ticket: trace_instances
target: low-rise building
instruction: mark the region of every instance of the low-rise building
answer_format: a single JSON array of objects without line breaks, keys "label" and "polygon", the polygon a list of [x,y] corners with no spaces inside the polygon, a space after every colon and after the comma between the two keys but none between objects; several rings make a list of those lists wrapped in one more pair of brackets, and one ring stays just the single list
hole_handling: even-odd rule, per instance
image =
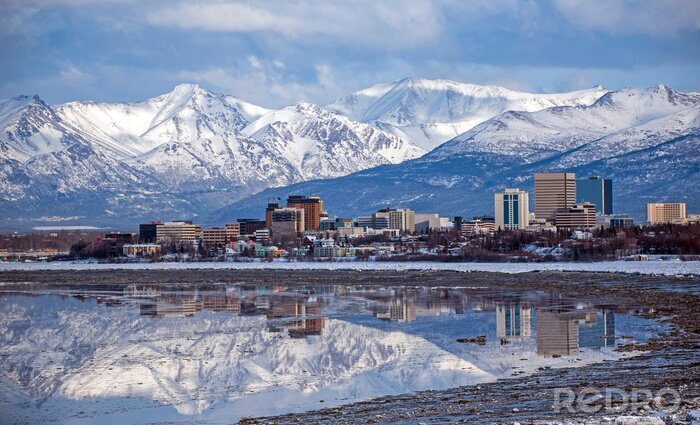
[{"label": "low-rise building", "polygon": [[360,237],[365,235],[365,228],[361,227],[341,227],[336,230],[336,234],[340,237],[346,237],[351,238]]},{"label": "low-rise building", "polygon": [[445,217],[440,217],[439,214],[426,214],[422,213],[420,214],[416,213],[414,216],[414,231],[417,233],[425,233],[431,230],[435,230],[446,229],[450,228],[452,224],[449,218]]},{"label": "low-rise building", "polygon": [[156,243],[177,243],[187,241],[193,241],[201,236],[202,230],[200,225],[194,224],[190,221],[174,221],[170,222],[160,222],[156,227]]},{"label": "low-rise building", "polygon": [[322,245],[314,247],[314,257],[343,257],[347,255],[347,248],[343,247],[333,244],[327,245]]},{"label": "low-rise building", "polygon": [[495,231],[495,223],[492,221],[484,221],[481,219],[476,218],[468,221],[463,221],[461,225],[461,232],[462,236],[466,237],[470,237],[479,234],[487,234],[491,232]]},{"label": "low-rise building", "polygon": [[557,211],[555,217],[555,225],[559,228],[591,228],[596,226],[596,208],[594,204],[588,203],[584,203],[580,204],[575,204],[571,207]]},{"label": "low-rise building", "polygon": [[590,232],[577,230],[572,232],[572,239],[584,240],[591,239],[593,238],[593,234]]},{"label": "low-rise building", "polygon": [[125,244],[123,247],[123,254],[129,257],[144,257],[159,256],[161,251],[161,246],[157,244]]},{"label": "low-rise building", "polygon": [[610,217],[609,222],[609,226],[615,229],[619,228],[634,227],[634,219],[627,215],[616,215]]},{"label": "low-rise building", "polygon": [[206,229],[202,230],[202,243],[207,246],[212,246],[226,244],[228,241],[227,234],[225,229],[221,227],[212,227],[214,228]]},{"label": "low-rise building", "polygon": [[255,231],[255,235],[254,236],[256,241],[262,242],[269,241],[271,238],[271,230],[269,229],[260,229]]}]

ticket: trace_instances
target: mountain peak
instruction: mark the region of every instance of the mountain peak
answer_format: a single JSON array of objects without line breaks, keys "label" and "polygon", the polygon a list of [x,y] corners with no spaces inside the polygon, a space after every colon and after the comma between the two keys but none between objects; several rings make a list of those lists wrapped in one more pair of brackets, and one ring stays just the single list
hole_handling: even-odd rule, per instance
[{"label": "mountain peak", "polygon": [[205,90],[203,89],[202,89],[200,85],[196,83],[179,83],[181,84],[177,84],[174,88],[173,91],[191,91],[191,92],[200,90],[201,91]]},{"label": "mountain peak", "polygon": [[3,102],[11,102],[17,104],[23,104],[28,105],[34,103],[43,105],[47,105],[40,96],[36,94],[32,95],[19,95]]}]

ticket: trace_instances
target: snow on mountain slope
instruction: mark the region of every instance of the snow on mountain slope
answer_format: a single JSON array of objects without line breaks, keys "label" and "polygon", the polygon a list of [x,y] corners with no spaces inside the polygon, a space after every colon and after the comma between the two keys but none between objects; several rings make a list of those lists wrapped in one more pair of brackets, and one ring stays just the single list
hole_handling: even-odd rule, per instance
[{"label": "snow on mountain slope", "polygon": [[[35,97],[22,97],[0,102],[0,174],[11,182],[0,189],[0,211],[14,215],[36,211],[39,216],[55,215],[48,210],[63,209],[55,204],[53,191],[68,197],[60,204],[93,205],[88,214],[112,221],[115,204],[145,219],[183,205],[196,208],[175,213],[175,217],[192,216],[270,187],[282,186],[310,179],[335,177],[383,164],[396,163],[423,155],[424,151],[412,144],[368,125],[353,122],[345,117],[306,103],[278,111],[271,111],[230,96],[211,93],[195,85],[181,84],[169,93],[137,103],[104,104],[93,102],[74,102],[52,107]],[[24,199],[25,204],[11,204]]]},{"label": "snow on mountain slope", "polygon": [[397,83],[380,83],[365,89],[360,90],[349,95],[327,106],[328,109],[336,111],[355,121],[361,121],[366,112],[369,107],[384,95],[395,87]]},{"label": "snow on mountain slope", "polygon": [[10,158],[20,161],[25,161],[34,156],[49,153],[63,149],[71,145],[72,134],[52,108],[45,103],[37,96],[19,96],[12,99],[0,101],[0,125],[2,129],[1,140],[6,147],[4,150]]},{"label": "snow on mountain slope", "polygon": [[278,149],[281,155],[291,159],[298,172],[308,179],[318,175],[336,176],[347,174],[344,170],[358,171],[369,167],[390,163],[398,163],[421,156],[426,152],[412,144],[401,139],[384,133],[368,125],[354,122],[344,116],[330,112],[310,103],[301,102],[294,106],[272,112],[262,117],[244,129],[242,133],[264,143],[271,149]]},{"label": "snow on mountain slope", "polygon": [[[435,150],[425,160],[433,160],[466,153],[489,153],[507,155],[520,155],[531,161],[542,159],[551,154],[566,151],[600,138],[618,139],[617,149],[629,151],[645,147],[657,140],[662,140],[693,127],[700,105],[700,95],[675,92],[662,85],[646,90],[624,89],[606,94],[591,106],[563,107],[551,108],[532,113],[507,112],[484,123]],[[594,158],[608,155],[610,151],[602,148],[593,153]],[[646,144],[640,145],[632,142],[636,139],[644,139]]]},{"label": "snow on mountain slope", "polygon": [[198,130],[199,125],[214,132],[238,132],[252,120],[267,113],[267,109],[252,105],[234,97],[213,94],[196,85],[188,84],[180,84],[172,92],[145,101],[134,103],[108,104],[92,102],[73,102],[58,106],[56,110],[66,121],[72,123],[108,147],[124,153],[124,157],[130,157],[147,152],[168,141],[191,142],[202,136]]},{"label": "snow on mountain slope", "polygon": [[534,94],[511,91],[501,87],[467,84],[446,80],[407,79],[388,85],[381,85],[357,92],[328,106],[328,108],[344,114],[353,119],[373,124],[382,129],[411,141],[424,148],[429,150],[485,121],[498,115],[505,111],[525,111],[530,112],[557,106],[590,105],[607,92],[603,87],[566,93],[552,94]]},{"label": "snow on mountain slope", "polygon": [[[445,215],[463,215],[468,216],[493,212],[493,192],[509,186],[533,191],[532,173],[544,171],[570,171],[581,177],[596,175],[613,179],[615,212],[633,214],[638,219],[643,218],[646,202],[664,201],[687,202],[689,211],[700,210],[700,186],[694,184],[700,177],[700,94],[676,92],[662,85],[643,90],[624,89],[607,94],[590,106],[574,106],[556,107],[534,112],[506,112],[479,125],[468,132],[444,144],[420,158],[392,166],[384,166],[356,173],[334,180],[301,183],[287,188],[273,189],[231,205],[213,216],[246,214],[245,205],[257,205],[266,197],[283,197],[293,193],[314,193],[323,197],[331,214],[356,216],[383,207],[410,207],[419,212],[435,212]],[[347,192],[355,193],[354,197],[346,197]]]}]

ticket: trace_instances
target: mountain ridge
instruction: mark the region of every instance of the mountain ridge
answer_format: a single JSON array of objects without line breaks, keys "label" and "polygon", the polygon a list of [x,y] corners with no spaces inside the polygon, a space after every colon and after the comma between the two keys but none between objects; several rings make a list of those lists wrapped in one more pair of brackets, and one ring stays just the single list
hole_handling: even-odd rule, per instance
[{"label": "mountain ridge", "polygon": [[513,91],[502,87],[461,83],[449,80],[430,80],[422,78],[407,78],[393,83],[376,85],[367,89],[361,90],[327,105],[329,109],[337,111],[355,120],[372,124],[388,132],[410,140],[427,150],[431,150],[443,143],[485,121],[507,111],[534,111],[557,106],[588,106],[609,91],[600,86],[589,89],[564,93],[538,94]]},{"label": "mountain ridge", "polygon": [[[562,171],[575,172],[579,178],[595,175],[613,179],[616,212],[630,213],[638,219],[644,218],[645,203],[656,201],[687,202],[689,211],[700,210],[700,191],[692,184],[700,175],[700,98],[697,94],[676,92],[664,86],[656,86],[645,90],[623,89],[606,94],[606,98],[587,106],[569,106],[555,107],[533,112],[508,111],[478,125],[471,130],[447,142],[420,158],[399,164],[379,167],[332,180],[307,182],[284,188],[270,189],[219,211],[214,217],[248,212],[243,205],[257,205],[261,197],[282,197],[297,193],[314,193],[325,198],[330,212],[348,215],[365,214],[382,207],[408,207],[420,212],[440,213],[446,216],[491,214],[493,209],[493,192],[510,186],[533,191],[532,174],[543,171]],[[335,186],[358,195],[354,198],[335,194]]]}]

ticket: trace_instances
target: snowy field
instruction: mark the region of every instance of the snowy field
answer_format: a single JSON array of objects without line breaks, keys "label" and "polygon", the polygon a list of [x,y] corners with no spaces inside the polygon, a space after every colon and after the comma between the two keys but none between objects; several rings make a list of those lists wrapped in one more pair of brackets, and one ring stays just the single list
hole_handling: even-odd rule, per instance
[{"label": "snowy field", "polygon": [[230,270],[250,270],[254,269],[275,270],[444,270],[467,272],[488,272],[519,273],[535,271],[576,271],[670,275],[700,275],[700,261],[687,261],[673,260],[671,261],[650,261],[646,262],[618,261],[587,263],[452,263],[430,262],[362,262],[348,261],[326,262],[289,262],[283,261],[267,262],[155,263],[101,264],[93,262],[48,262],[26,263],[0,263],[0,271],[21,270],[108,270],[112,269],[125,270],[213,269]]}]

